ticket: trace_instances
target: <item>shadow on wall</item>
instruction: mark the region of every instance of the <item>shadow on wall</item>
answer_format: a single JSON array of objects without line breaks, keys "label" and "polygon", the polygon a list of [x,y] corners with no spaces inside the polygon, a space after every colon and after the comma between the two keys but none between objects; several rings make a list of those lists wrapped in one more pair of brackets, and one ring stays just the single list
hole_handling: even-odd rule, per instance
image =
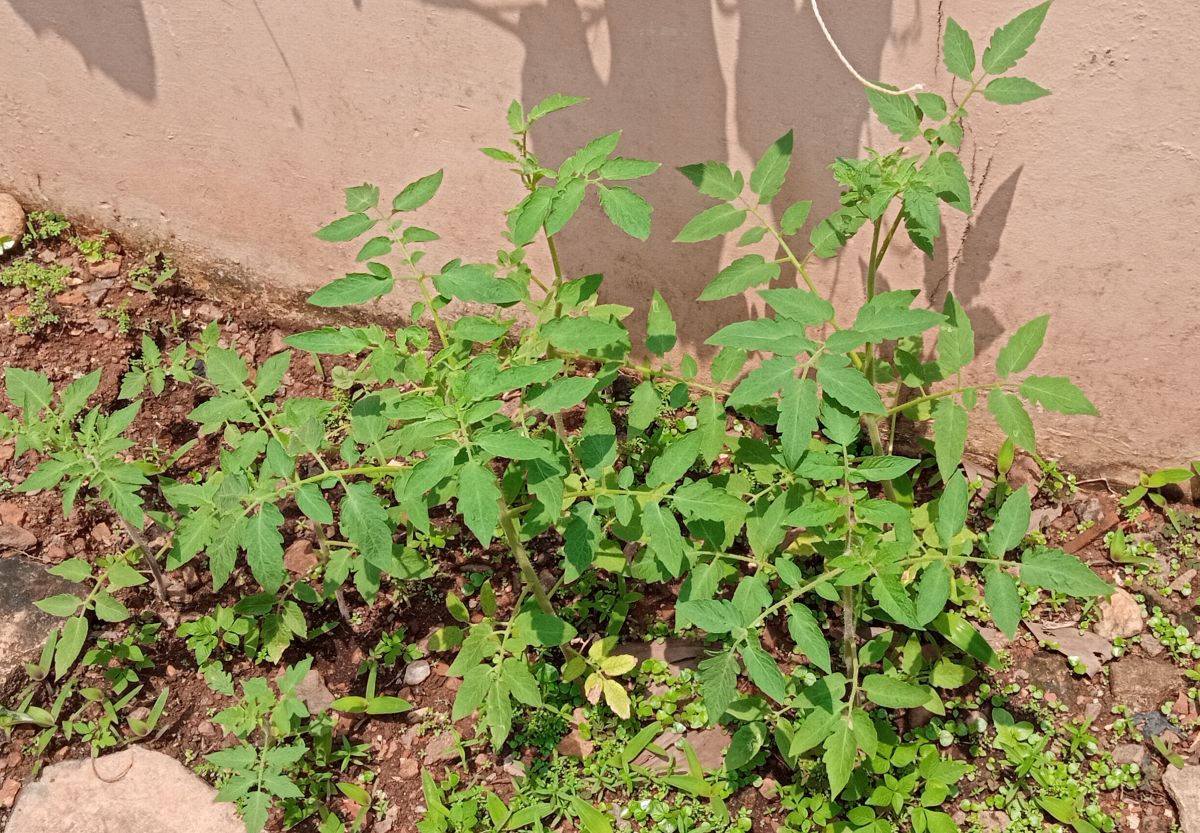
[{"label": "shadow on wall", "polygon": [[[754,159],[791,127],[796,131],[794,162],[788,186],[776,205],[807,197],[816,201],[815,212],[833,210],[839,191],[825,167],[839,155],[856,154],[868,110],[864,94],[833,56],[806,3],[797,6],[795,0],[733,0],[673,2],[666,0],[423,0],[427,5],[474,13],[517,38],[525,49],[520,99],[528,107],[554,92],[586,96],[590,103],[541,122],[532,139],[543,160],[553,165],[587,141],[618,128],[625,130],[618,153],[664,162],[663,171],[634,185],[654,205],[653,232],[647,244],[635,242],[610,226],[594,203],[559,237],[567,274],[601,271],[608,277],[606,297],[644,309],[653,288],[659,288],[677,313],[689,307],[720,268],[720,241],[686,245],[670,242],[690,217],[712,203],[672,168],[693,162],[730,159],[728,141],[734,141]],[[822,8],[829,26],[859,70],[869,77],[878,76],[881,52],[891,30],[891,0],[839,0]],[[716,14],[735,20],[740,46],[730,88],[719,64]],[[736,298],[706,306],[706,321],[714,326],[744,316],[745,301]],[[730,100],[736,135],[726,136]],[[685,334],[688,341],[703,341],[707,333]],[[584,240],[591,257],[575,256]]]},{"label": "shadow on wall", "polygon": [[152,101],[156,98],[157,84],[156,66],[149,30],[141,0],[16,0],[8,0],[11,6],[39,37],[50,30],[72,44],[84,60],[89,70],[97,68],[126,90],[147,101]]}]

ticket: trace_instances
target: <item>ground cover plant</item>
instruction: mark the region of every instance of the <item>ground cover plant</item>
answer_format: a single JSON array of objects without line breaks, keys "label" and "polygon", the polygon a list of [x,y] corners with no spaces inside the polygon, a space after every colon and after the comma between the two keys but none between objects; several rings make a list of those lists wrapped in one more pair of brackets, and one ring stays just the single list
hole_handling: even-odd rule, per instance
[{"label": "ground cover plant", "polygon": [[[1036,724],[1013,716],[979,678],[1004,662],[980,629],[985,622],[1011,639],[1037,601],[1106,598],[1115,588],[1036,530],[1031,487],[1008,477],[1018,453],[1037,454],[1031,408],[1095,416],[1090,400],[1068,380],[1033,368],[1049,325],[1044,315],[1013,331],[982,382],[970,317],[951,294],[939,312],[916,305],[916,290],[877,291],[881,263],[905,240],[932,255],[945,208],[970,213],[972,191],[959,155],[968,105],[1018,105],[1048,92],[1011,72],[1036,39],[1048,2],[996,29],[984,49],[949,19],[943,58],[959,95],[868,91],[872,109],[901,145],[832,163],[842,202],[830,216],[810,219],[811,202],[775,205],[792,163],[793,133],[778,138],[747,174],[710,160],[663,173],[656,162],[619,156],[620,131],[597,138],[553,167],[535,153],[538,123],[583,102],[567,95],[508,110],[511,144],[483,151],[518,176],[527,194],[506,216],[505,245],[493,262],[428,263],[441,170],[413,181],[388,201],[374,184],[346,188],[345,214],[316,233],[324,241],[355,244],[360,269],[315,291],[309,302],[325,308],[365,305],[408,283],[417,297],[405,326],[329,326],[292,335],[265,362],[248,361],[216,323],[171,346],[141,335],[141,356],[111,402],[96,402],[100,371],[58,388],[37,371],[9,367],[4,386],[18,414],[0,427],[36,465],[16,492],[57,491],[67,514],[80,504],[112,511],[131,545],[108,559],[63,559],[50,572],[83,588],[39,603],[62,621],[0,726],[36,726],[39,747],[85,735],[96,751],[148,737],[170,709],[167,691],[135,714],[147,646],[168,636],[181,642],[207,684],[229,704],[212,716],[227,743],[198,762],[253,830],[304,824],[327,832],[358,828],[385,811],[364,771],[369,751],[335,730],[340,722],[393,715],[452,740],[451,758],[553,750],[568,732],[591,746],[583,761],[544,755],[521,761],[520,786],[510,793],[424,770],[422,831],[577,828],[746,829],[751,817],[730,798],[771,771],[788,830],[962,830],[952,811],[1006,809],[1020,830],[1052,819],[1081,833],[1114,827],[1096,794],[1137,782],[1136,769],[1097,760],[1087,725],[1056,726],[1051,708]],[[773,241],[774,254],[742,254],[716,275],[699,298],[711,302],[754,290],[771,312],[723,327],[705,341],[720,350],[706,368],[680,347],[675,319],[660,292],[647,299],[645,332],[625,326],[635,309],[603,299],[601,275],[564,275],[556,238],[588,198],[635,242],[649,237],[652,208],[637,192],[637,179],[683,174],[713,203],[676,233],[681,245],[734,234],[739,247]],[[364,658],[356,691],[313,713],[296,691],[313,665],[305,644],[427,580],[450,545],[489,562],[439,599],[449,620],[419,647],[392,630]],[[128,591],[152,587],[159,608],[171,606],[168,579],[192,569],[225,601],[167,630],[138,623],[122,641],[97,635],[103,626],[131,621]],[[194,391],[195,440],[163,453],[139,454],[129,432],[146,404],[173,387]],[[427,650],[457,683],[448,725],[424,715],[388,688],[394,666],[413,666]],[[836,257],[859,234],[870,239],[859,309],[837,310],[808,272],[813,259]],[[962,461],[971,420],[986,410],[1007,435],[993,485],[967,474]],[[644,635],[702,643],[694,671],[639,656],[630,645]],[[716,726],[733,736],[722,758],[708,762],[686,737],[671,752],[663,734]],[[970,757],[1016,775],[1004,789],[980,796],[971,763],[946,751],[958,738],[976,749]],[[307,362],[331,380],[326,396],[284,396],[285,378]],[[134,283],[150,296],[175,272],[152,258]],[[286,563],[285,542],[311,536],[312,556],[298,569]],[[205,466],[177,466],[199,441],[219,449]],[[109,689],[76,687],[87,665],[101,667]],[[644,603],[671,614],[654,627],[636,623]],[[1179,478],[1155,473],[1128,504]],[[544,246],[552,269],[544,275],[530,263],[533,248]],[[1195,652],[1179,635],[1171,650],[1187,658]],[[925,727],[901,726],[916,712],[932,719]],[[1165,616],[1157,632],[1168,643],[1176,629]]]}]

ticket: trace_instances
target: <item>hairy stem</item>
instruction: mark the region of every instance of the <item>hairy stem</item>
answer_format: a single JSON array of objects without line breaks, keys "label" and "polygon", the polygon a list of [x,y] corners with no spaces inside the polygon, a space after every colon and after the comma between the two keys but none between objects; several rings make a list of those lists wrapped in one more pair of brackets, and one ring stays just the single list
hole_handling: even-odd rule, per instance
[{"label": "hairy stem", "polygon": [[550,615],[556,614],[553,605],[538,575],[520,538],[520,534],[508,505],[501,497],[498,501],[500,510],[500,525],[506,541],[517,562],[525,586],[532,594],[543,612]]}]

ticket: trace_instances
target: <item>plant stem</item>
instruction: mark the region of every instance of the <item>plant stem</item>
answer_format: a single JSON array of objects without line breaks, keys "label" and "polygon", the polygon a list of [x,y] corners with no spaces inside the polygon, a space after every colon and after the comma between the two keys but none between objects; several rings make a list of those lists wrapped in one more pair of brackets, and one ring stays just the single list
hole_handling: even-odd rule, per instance
[{"label": "plant stem", "polygon": [[555,611],[552,602],[547,594],[522,542],[515,522],[508,506],[501,497],[498,501],[500,512],[500,525],[508,545],[517,562],[523,581],[536,600],[540,609],[546,614],[554,615]]}]

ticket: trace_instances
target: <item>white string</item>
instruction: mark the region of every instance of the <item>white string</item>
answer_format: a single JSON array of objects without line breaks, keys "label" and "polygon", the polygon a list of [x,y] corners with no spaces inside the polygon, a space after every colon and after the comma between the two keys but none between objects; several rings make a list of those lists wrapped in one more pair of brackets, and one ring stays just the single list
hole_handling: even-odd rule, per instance
[{"label": "white string", "polygon": [[925,89],[923,84],[916,84],[902,90],[889,89],[872,82],[862,76],[853,66],[845,56],[833,38],[822,17],[818,5],[818,0],[809,0],[817,21],[826,39],[843,65],[853,77],[866,87],[881,93],[892,95],[903,95]]}]

